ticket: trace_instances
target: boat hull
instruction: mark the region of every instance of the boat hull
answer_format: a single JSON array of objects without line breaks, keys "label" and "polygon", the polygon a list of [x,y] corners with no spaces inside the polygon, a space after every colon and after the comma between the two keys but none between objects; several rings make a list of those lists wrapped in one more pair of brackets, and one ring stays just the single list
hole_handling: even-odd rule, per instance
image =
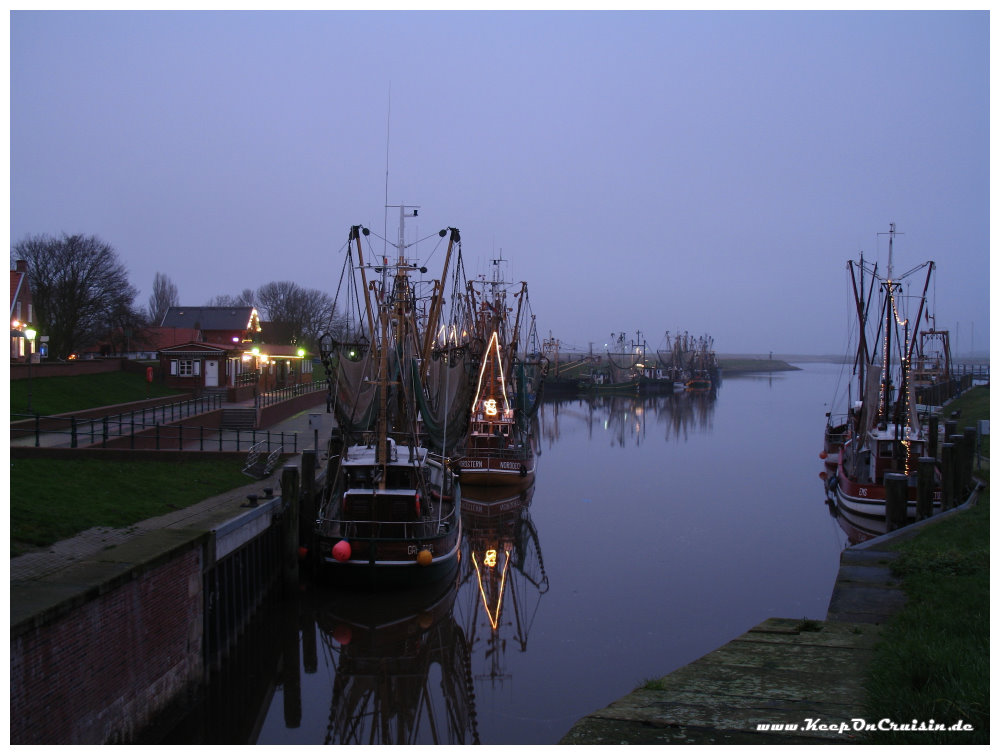
[{"label": "boat hull", "polygon": [[[323,578],[336,584],[349,587],[374,588],[404,587],[436,582],[452,574],[459,559],[462,536],[461,519],[459,515],[446,534],[429,538],[392,539],[320,536],[317,543],[321,574]],[[350,557],[343,561],[333,556],[333,549],[342,539],[350,543]],[[429,563],[421,563],[420,554],[429,550],[431,557]]]},{"label": "boat hull", "polygon": [[[850,479],[844,472],[842,465],[838,470],[837,480],[834,489],[834,498],[841,513],[857,528],[866,533],[875,535],[884,534],[888,531],[886,521],[886,494],[884,485],[859,483]],[[908,486],[907,492],[906,521],[907,525],[917,521],[917,486]],[[940,489],[933,492],[932,515],[941,512]]]},{"label": "boat hull", "polygon": [[488,455],[464,457],[458,459],[455,465],[460,472],[463,489],[485,487],[526,488],[534,482],[536,464],[534,454],[518,458],[500,458]]}]

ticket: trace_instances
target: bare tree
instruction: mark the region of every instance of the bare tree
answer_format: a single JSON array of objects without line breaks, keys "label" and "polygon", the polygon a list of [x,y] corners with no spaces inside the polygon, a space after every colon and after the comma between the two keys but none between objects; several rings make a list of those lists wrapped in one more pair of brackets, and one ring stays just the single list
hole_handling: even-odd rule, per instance
[{"label": "bare tree", "polygon": [[235,296],[225,295],[219,295],[209,300],[205,306],[229,307],[240,306],[256,306],[256,297],[255,292],[251,289],[245,289]]},{"label": "bare tree", "polygon": [[256,291],[257,306],[264,311],[266,320],[279,327],[288,342],[315,347],[318,336],[327,330],[334,313],[334,303],[326,293],[315,289],[304,289],[291,281],[269,282]]},{"label": "bare tree", "polygon": [[170,307],[179,306],[178,288],[165,273],[156,272],[154,279],[152,293],[149,299],[149,321],[152,326],[159,326],[164,316]]},{"label": "bare tree", "polygon": [[63,234],[60,239],[42,235],[26,238],[13,246],[11,252],[13,260],[21,259],[27,262],[37,322],[36,330],[49,337],[50,354],[58,358],[64,358],[82,347],[96,343],[100,338],[109,336],[126,312],[133,312],[133,302],[138,292],[129,282],[127,271],[113,248],[96,237]]}]

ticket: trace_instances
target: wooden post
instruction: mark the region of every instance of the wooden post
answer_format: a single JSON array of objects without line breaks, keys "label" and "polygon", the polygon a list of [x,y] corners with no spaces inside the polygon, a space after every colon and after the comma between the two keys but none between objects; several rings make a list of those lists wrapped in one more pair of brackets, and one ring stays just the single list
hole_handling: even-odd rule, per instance
[{"label": "wooden post", "polygon": [[953,505],[958,506],[962,500],[962,496],[965,486],[965,481],[966,472],[965,465],[966,461],[965,442],[964,436],[958,433],[949,436],[949,440],[955,448],[954,452],[953,467]]},{"label": "wooden post", "polygon": [[941,505],[942,511],[948,510],[954,507],[954,467],[955,449],[953,443],[947,442],[942,444],[941,449],[941,474],[942,478],[941,491],[942,502]]},{"label": "wooden post", "polygon": [[299,543],[305,546],[311,556],[315,545],[313,535],[315,527],[316,513],[316,482],[317,452],[313,450],[304,450],[302,456],[302,486],[303,490],[300,514],[298,521]]},{"label": "wooden post", "polygon": [[905,525],[907,517],[907,501],[908,479],[907,475],[902,473],[887,473],[884,478],[886,497],[886,531],[890,532]]},{"label": "wooden post", "polygon": [[285,532],[285,544],[283,558],[283,570],[284,583],[286,590],[291,591],[297,587],[299,578],[298,559],[298,551],[299,487],[299,469],[294,465],[285,465],[282,470],[281,482],[282,508],[284,512]]},{"label": "wooden post", "polygon": [[933,512],[933,494],[936,459],[932,457],[920,457],[918,463],[916,519],[921,520],[930,517]]},{"label": "wooden post", "polygon": [[946,420],[944,424],[944,436],[947,440],[956,433],[957,427],[957,421],[953,420]]},{"label": "wooden post", "polygon": [[975,467],[976,450],[978,445],[978,431],[976,427],[967,427],[964,428],[964,448],[965,464],[964,468],[965,472],[963,483],[966,490],[971,489],[972,485],[973,474]]},{"label": "wooden post", "polygon": [[936,414],[929,417],[928,436],[928,441],[927,456],[934,458],[938,458],[939,434],[939,418]]}]

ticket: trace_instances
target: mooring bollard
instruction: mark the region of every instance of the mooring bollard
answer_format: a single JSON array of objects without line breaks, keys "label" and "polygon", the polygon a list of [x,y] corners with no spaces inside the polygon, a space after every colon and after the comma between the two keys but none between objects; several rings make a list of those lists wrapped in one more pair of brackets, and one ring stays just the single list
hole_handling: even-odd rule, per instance
[{"label": "mooring bollard", "polygon": [[932,457],[921,457],[918,462],[916,516],[918,520],[925,519],[931,516],[933,512],[933,494],[936,459]]},{"label": "mooring bollard", "polygon": [[905,525],[907,516],[907,501],[908,479],[907,475],[902,473],[886,473],[884,479],[886,498],[886,531],[890,532]]},{"label": "mooring bollard", "polygon": [[941,450],[941,507],[942,511],[948,510],[954,507],[954,483],[955,447],[951,442],[942,443]]}]

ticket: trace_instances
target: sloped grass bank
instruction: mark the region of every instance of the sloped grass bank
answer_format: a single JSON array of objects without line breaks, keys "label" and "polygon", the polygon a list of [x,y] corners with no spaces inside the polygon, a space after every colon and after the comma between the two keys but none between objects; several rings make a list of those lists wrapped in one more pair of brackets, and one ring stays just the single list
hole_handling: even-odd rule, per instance
[{"label": "sloped grass bank", "polygon": [[[885,730],[868,733],[864,741],[877,744],[989,744],[989,604],[989,541],[990,523],[988,458],[976,474],[985,484],[974,507],[924,528],[918,535],[895,546],[900,553],[892,568],[902,579],[907,598],[906,605],[885,628],[870,671],[865,714],[867,723],[885,721],[897,726],[916,726],[914,731]],[[979,419],[989,419],[989,388],[983,387],[971,390],[946,407],[945,414],[960,410],[959,426],[972,425]],[[972,731],[920,731],[933,725],[971,725]]]},{"label": "sloped grass bank", "polygon": [[33,413],[46,416],[167,396],[176,395],[182,393],[158,383],[147,383],[142,376],[125,372],[109,372],[89,375],[49,377],[10,381],[10,414],[27,414],[30,393],[30,402]]},{"label": "sloped grass bank", "polygon": [[10,466],[10,490],[11,558],[34,548],[44,547],[88,529],[99,526],[119,528],[184,508],[247,484],[248,478],[241,473],[240,465],[226,459],[189,462],[26,459],[16,459]]}]

